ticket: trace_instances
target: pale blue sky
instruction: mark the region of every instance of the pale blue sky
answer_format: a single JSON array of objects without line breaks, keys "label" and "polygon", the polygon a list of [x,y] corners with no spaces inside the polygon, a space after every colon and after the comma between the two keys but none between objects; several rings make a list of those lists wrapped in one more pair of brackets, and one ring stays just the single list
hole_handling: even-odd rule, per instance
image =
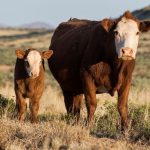
[{"label": "pale blue sky", "polygon": [[145,6],[150,5],[150,0],[0,0],[0,24],[13,25],[13,26],[39,21],[45,22],[53,25],[56,26],[61,22],[65,20],[67,20],[71,17],[81,18],[88,19],[99,20],[105,17],[117,17],[122,14],[125,10],[129,10],[132,11],[136,9],[139,9]]}]

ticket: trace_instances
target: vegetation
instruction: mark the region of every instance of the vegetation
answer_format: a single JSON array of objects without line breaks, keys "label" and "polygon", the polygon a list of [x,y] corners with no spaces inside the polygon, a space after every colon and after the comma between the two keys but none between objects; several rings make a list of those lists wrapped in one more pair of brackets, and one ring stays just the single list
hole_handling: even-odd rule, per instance
[{"label": "vegetation", "polygon": [[146,20],[150,19],[150,5],[146,7],[145,8],[134,11],[133,14],[134,15],[139,19],[142,20]]},{"label": "vegetation", "polygon": [[20,123],[15,119],[11,117],[14,115],[15,108],[15,102],[11,99],[4,98],[1,94],[0,99],[0,113],[1,117],[0,122],[0,149],[44,149],[66,149],[64,150],[70,149],[74,150],[79,149],[96,149],[94,150],[103,149],[109,149],[113,148],[118,149],[142,149],[149,149],[150,139],[150,114],[150,105],[146,106],[135,106],[131,104],[129,108],[131,123],[130,129],[125,138],[120,131],[120,122],[117,110],[116,109],[116,104],[106,102],[103,106],[105,113],[101,114],[100,110],[95,117],[95,126],[93,131],[91,132],[85,127],[85,123],[84,118],[81,119],[78,125],[72,125],[72,119],[65,116],[65,114],[52,114],[54,113],[40,115],[39,118],[40,122],[37,124],[29,124],[29,120],[28,116],[25,123]]}]

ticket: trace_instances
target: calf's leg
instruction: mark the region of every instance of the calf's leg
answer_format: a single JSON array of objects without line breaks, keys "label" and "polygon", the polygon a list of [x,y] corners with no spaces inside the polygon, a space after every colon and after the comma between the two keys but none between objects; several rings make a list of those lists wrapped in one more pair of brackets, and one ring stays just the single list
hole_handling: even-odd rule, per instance
[{"label": "calf's leg", "polygon": [[39,108],[39,104],[40,100],[41,97],[37,97],[35,96],[31,98],[30,99],[30,104],[29,102],[31,116],[31,123],[37,123],[38,121],[37,117]]},{"label": "calf's leg", "polygon": [[19,91],[16,91],[16,107],[18,111],[17,116],[20,121],[24,121],[25,117],[25,113],[27,108],[27,104],[25,99]]}]

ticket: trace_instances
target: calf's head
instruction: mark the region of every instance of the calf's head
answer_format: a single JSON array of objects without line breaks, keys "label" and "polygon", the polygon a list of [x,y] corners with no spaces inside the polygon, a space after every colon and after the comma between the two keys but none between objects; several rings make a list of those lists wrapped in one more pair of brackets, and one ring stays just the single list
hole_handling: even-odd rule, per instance
[{"label": "calf's head", "polygon": [[115,39],[116,53],[117,51],[118,58],[122,58],[124,60],[135,59],[136,56],[139,39],[140,30],[141,32],[146,31],[150,29],[150,23],[149,21],[141,22],[134,17],[128,10],[121,18],[117,21],[115,29],[114,28]]},{"label": "calf's head", "polygon": [[29,77],[35,78],[39,76],[41,66],[43,65],[42,63],[44,59],[49,59],[53,53],[53,51],[51,50],[41,52],[35,49],[29,49],[25,51],[18,49],[16,51],[16,55],[18,59],[23,59],[24,61],[25,68],[27,73]]}]

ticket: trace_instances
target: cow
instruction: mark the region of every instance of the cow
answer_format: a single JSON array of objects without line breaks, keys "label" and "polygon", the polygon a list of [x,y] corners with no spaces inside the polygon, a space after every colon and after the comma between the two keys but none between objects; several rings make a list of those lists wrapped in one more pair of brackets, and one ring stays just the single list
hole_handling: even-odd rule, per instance
[{"label": "cow", "polygon": [[94,113],[96,109],[97,103],[96,98],[96,94],[107,93],[113,96],[117,90],[118,96],[118,102],[117,106],[121,119],[121,130],[124,131],[128,128],[128,96],[131,84],[132,74],[135,65],[135,61],[137,50],[140,32],[147,32],[150,28],[150,21],[140,21],[136,18],[127,10],[123,15],[116,19],[108,19],[106,18],[100,21],[81,20],[75,18],[70,20],[66,22],[61,23],[56,29],[52,38],[51,43],[49,49],[53,49],[54,54],[51,59],[48,60],[49,67],[56,80],[57,80],[63,92],[65,105],[67,112],[72,114],[79,118],[80,114],[81,103],[84,93],[87,110],[88,117],[87,115],[88,126],[91,127],[93,126],[94,118]]},{"label": "cow", "polygon": [[26,98],[29,98],[29,102],[31,117],[31,123],[35,123],[38,122],[37,117],[38,112],[39,108],[39,102],[43,92],[44,88],[44,59],[46,59],[50,58],[54,51],[50,50],[42,52],[41,52],[35,49],[31,48],[26,50],[17,49],[16,52],[15,50],[17,58],[15,66],[14,77],[14,86],[16,97],[16,107],[18,111],[18,118],[20,121],[24,121],[25,117],[25,112],[27,107]]}]

